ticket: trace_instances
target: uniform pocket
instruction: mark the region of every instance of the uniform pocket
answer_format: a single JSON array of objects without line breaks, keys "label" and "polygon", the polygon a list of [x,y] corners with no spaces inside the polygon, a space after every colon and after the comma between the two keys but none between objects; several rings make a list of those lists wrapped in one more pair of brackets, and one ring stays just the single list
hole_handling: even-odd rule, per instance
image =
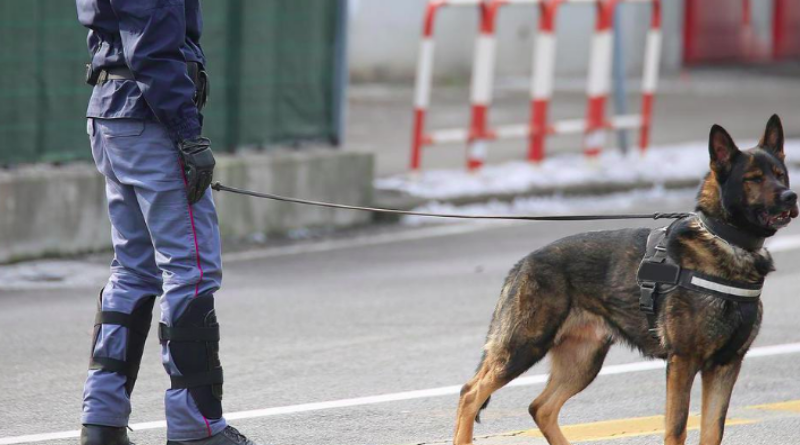
[{"label": "uniform pocket", "polygon": [[133,137],[142,135],[145,129],[145,121],[140,119],[103,119],[104,135],[109,138],[129,137]]}]

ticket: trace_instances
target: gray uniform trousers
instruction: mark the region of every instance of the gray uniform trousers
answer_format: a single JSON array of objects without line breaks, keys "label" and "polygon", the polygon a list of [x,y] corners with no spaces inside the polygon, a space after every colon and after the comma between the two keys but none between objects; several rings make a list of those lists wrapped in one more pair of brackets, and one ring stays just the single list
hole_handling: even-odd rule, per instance
[{"label": "gray uniform trousers", "polygon": [[[109,119],[89,118],[87,128],[97,169],[105,176],[114,251],[110,278],[101,295],[102,310],[130,313],[144,300],[160,296],[161,322],[171,326],[195,297],[214,293],[220,288],[222,275],[219,227],[211,190],[192,207],[188,204],[182,170],[176,145],[169,137],[164,127],[157,122],[134,119]],[[103,370],[90,370],[85,384],[82,423],[109,426],[127,426],[131,408],[124,375]],[[215,434],[226,427],[225,418],[209,419],[204,417],[187,389],[168,389],[164,398],[169,440],[196,440]],[[101,324],[95,343],[93,356],[125,361],[128,328],[111,324]],[[181,375],[170,357],[166,342],[162,342],[162,363],[169,375]]]}]

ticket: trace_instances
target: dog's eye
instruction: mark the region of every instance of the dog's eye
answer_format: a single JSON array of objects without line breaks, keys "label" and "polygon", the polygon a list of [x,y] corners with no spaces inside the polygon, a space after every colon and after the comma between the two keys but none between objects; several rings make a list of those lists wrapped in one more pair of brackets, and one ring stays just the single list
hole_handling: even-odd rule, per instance
[{"label": "dog's eye", "polygon": [[744,178],[744,181],[748,182],[757,183],[761,183],[763,179],[761,176],[755,176],[757,177],[752,177]]}]

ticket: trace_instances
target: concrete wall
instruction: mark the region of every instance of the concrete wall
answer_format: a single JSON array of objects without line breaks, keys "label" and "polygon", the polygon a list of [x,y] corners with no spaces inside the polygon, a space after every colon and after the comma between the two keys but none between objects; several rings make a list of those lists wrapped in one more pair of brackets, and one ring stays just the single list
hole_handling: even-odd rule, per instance
[{"label": "concrete wall", "polygon": [[[428,0],[350,0],[350,62],[352,78],[357,81],[388,80],[410,81],[414,77],[423,15]],[[442,11],[436,28],[437,50],[436,75],[439,80],[466,79],[470,75],[477,24],[477,8],[450,8]],[[499,17],[497,72],[500,77],[519,77],[530,76],[532,63],[533,42],[538,24],[538,8],[529,6],[512,6],[504,8]],[[557,73],[566,76],[581,76],[586,73],[589,55],[589,45],[594,25],[594,8],[583,5],[567,5],[561,8],[558,21],[558,46]],[[644,36],[649,24],[650,6],[632,4],[622,6],[621,18],[626,48],[628,70],[635,75],[640,74],[644,52]],[[663,72],[675,72],[681,67],[683,7],[683,1],[663,0],[664,47],[662,57]]]},{"label": "concrete wall", "polygon": [[[0,263],[36,257],[73,254],[108,249],[110,245],[110,229],[105,202],[103,178],[90,165],[70,165],[65,167],[34,167],[12,171],[0,172]],[[369,206],[372,201],[373,155],[321,149],[301,152],[276,152],[219,158],[215,178],[228,185],[299,197]],[[343,227],[367,223],[371,215],[361,212],[304,207],[215,193],[222,233],[225,239],[241,239],[257,233],[280,233],[295,229],[322,226]]]}]

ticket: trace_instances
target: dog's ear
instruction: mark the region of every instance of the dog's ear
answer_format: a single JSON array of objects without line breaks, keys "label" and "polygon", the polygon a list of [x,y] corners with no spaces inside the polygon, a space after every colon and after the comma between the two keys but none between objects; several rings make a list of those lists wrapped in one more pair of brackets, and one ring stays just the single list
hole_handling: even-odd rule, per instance
[{"label": "dog's ear", "polygon": [[715,124],[712,128],[710,133],[709,146],[711,165],[711,169],[722,179],[726,177],[732,168],[733,162],[740,153],[732,138],[724,128]]},{"label": "dog's ear", "polygon": [[759,147],[772,153],[778,158],[782,160],[784,159],[784,135],[781,120],[777,114],[774,114],[769,120],[766,127],[765,132],[759,143]]}]

